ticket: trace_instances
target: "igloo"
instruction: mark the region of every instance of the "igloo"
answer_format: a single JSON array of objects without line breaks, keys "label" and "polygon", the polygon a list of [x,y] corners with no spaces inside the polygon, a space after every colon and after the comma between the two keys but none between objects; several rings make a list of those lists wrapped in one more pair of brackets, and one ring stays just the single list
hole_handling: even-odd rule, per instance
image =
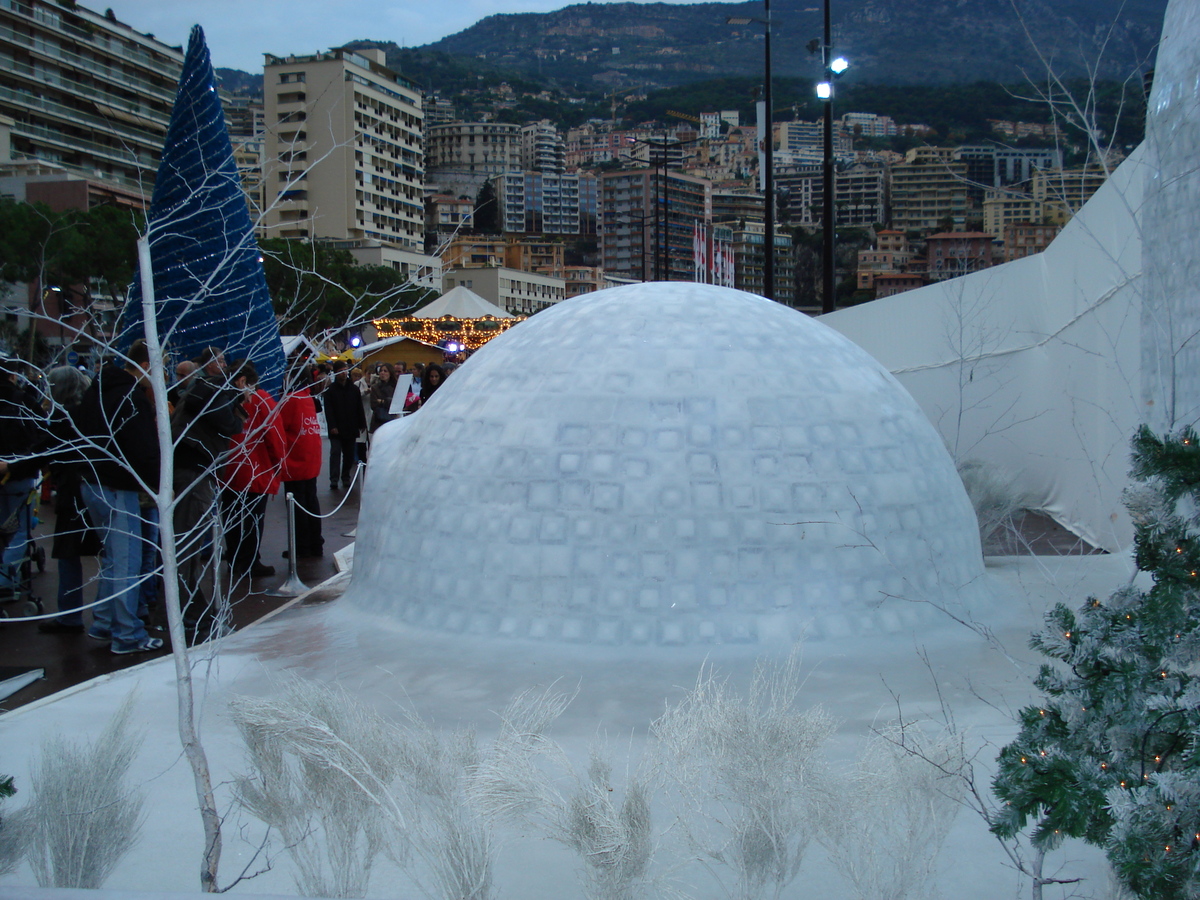
[{"label": "igloo", "polygon": [[984,569],[974,513],[946,449],[917,404],[886,370],[841,334],[793,310],[744,292],[699,284],[659,283],[609,289],[557,304],[492,341],[460,369],[419,413],[381,428],[372,444],[348,600],[416,625],[447,631],[540,639],[629,645],[761,642],[902,627],[934,602],[955,602],[969,593]]}]

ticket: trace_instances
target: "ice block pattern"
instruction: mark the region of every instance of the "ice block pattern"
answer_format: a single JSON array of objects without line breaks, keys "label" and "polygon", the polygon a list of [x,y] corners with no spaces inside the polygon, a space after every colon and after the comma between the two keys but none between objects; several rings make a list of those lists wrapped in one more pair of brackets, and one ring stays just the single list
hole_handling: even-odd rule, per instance
[{"label": "ice block pattern", "polygon": [[363,496],[350,601],[428,628],[538,639],[637,645],[749,642],[904,627],[930,598],[958,598],[983,572],[974,514],[946,450],[918,406],[889,373],[849,340],[807,316],[754,295],[708,285],[657,283],[611,289],[560,303],[495,339],[458,371],[419,413],[383,427],[375,436]]}]

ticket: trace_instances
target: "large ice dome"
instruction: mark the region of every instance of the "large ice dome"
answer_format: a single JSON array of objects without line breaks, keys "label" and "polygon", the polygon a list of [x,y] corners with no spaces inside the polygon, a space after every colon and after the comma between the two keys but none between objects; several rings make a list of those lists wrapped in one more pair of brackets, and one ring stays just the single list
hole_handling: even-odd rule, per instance
[{"label": "large ice dome", "polygon": [[443,630],[539,639],[631,645],[754,642],[904,627],[931,601],[954,601],[969,594],[984,570],[974,514],[944,444],[915,402],[889,373],[847,338],[794,310],[747,293],[700,284],[658,283],[616,288],[559,303],[492,341],[451,377],[420,412],[383,427],[374,437],[362,502],[349,600],[416,625]]}]

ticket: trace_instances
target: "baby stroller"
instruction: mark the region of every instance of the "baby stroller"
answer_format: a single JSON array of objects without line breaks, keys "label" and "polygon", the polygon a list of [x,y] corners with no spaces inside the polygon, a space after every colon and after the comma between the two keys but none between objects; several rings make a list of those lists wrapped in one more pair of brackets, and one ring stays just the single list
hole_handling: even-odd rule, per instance
[{"label": "baby stroller", "polygon": [[34,532],[38,524],[38,504],[41,490],[39,478],[23,502],[18,504],[6,520],[0,523],[0,618],[18,617],[41,614],[44,610],[41,598],[32,593],[33,568],[36,564],[39,573],[44,572],[46,565],[45,549],[35,543]]}]

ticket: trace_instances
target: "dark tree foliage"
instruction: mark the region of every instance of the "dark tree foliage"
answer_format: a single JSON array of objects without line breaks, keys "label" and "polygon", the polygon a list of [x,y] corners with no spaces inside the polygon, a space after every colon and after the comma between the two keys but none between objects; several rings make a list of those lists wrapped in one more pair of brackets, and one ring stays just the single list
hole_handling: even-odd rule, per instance
[{"label": "dark tree foliage", "polygon": [[86,286],[89,282],[99,281],[104,291],[116,301],[122,301],[136,267],[136,242],[143,224],[142,214],[121,207],[100,205],[87,210],[52,211],[42,203],[30,204],[0,198],[0,282],[39,282],[44,286],[55,284]]},{"label": "dark tree foliage", "polygon": [[1059,603],[1047,614],[1045,628],[1031,638],[1031,646],[1055,663],[1043,665],[1035,682],[1044,699],[1020,713],[1020,736],[1002,750],[993,790],[1004,803],[991,828],[999,835],[1012,838],[1033,823],[1033,845],[1049,850],[1070,836],[1104,848],[1121,881],[1138,897],[1157,900],[1195,898],[1200,890],[1200,679],[1196,664],[1200,654],[1200,442],[1191,428],[1162,440],[1143,426],[1133,440],[1133,476],[1138,484],[1126,501],[1135,522],[1136,566],[1153,577],[1153,587],[1144,591],[1125,585],[1103,601],[1090,597],[1076,612]]},{"label": "dark tree foliage", "polygon": [[261,241],[267,284],[283,333],[309,332],[313,333],[387,315],[402,315],[417,307],[424,291],[405,289],[405,280],[400,273],[389,267],[358,265],[349,251],[333,248],[323,243],[276,238]]}]

